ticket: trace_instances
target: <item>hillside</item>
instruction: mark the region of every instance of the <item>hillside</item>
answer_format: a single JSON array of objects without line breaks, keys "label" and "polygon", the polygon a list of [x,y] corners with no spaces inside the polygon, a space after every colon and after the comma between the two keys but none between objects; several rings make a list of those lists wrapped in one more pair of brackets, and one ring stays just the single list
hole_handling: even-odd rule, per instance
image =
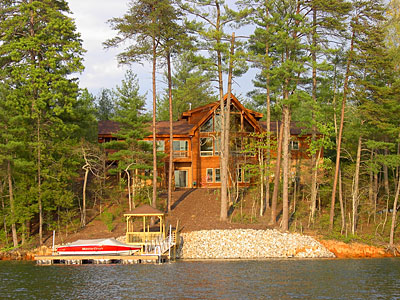
[{"label": "hillside", "polygon": [[[240,228],[253,229],[266,229],[268,218],[266,217],[258,219],[256,224],[251,222],[246,218],[240,222],[235,222],[236,216],[241,208],[237,208],[228,222],[223,222],[219,220],[220,204],[218,196],[219,191],[212,189],[180,189],[173,192],[173,199],[172,210],[167,216],[167,222],[174,227],[179,219],[179,227],[182,232],[215,229],[236,229]],[[81,239],[89,239],[115,237],[121,236],[125,234],[126,227],[123,215],[123,211],[115,208],[110,210],[116,213],[113,221],[114,229],[110,232],[107,227],[105,221],[98,216],[89,222],[87,226],[74,233],[64,234],[56,234],[56,244],[66,243]],[[44,244],[51,246],[53,237],[49,236]],[[162,195],[161,199],[164,203],[166,195]],[[250,213],[243,213],[247,217]]]}]

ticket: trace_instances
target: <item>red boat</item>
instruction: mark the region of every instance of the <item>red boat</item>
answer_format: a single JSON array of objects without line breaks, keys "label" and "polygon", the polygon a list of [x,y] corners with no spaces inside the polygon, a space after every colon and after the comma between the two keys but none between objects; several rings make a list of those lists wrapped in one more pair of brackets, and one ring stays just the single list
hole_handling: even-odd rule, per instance
[{"label": "red boat", "polygon": [[63,246],[57,248],[57,252],[61,255],[131,255],[135,252],[141,250],[141,246],[128,245],[118,241],[112,238],[108,239],[101,239],[83,240],[79,240],[70,244]]}]

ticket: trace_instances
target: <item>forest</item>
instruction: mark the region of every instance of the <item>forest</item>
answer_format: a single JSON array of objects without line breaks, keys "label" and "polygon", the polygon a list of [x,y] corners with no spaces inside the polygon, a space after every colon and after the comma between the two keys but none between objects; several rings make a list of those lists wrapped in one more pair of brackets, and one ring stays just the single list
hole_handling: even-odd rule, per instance
[{"label": "forest", "polygon": [[[259,216],[269,208],[276,218],[276,205],[282,205],[282,220],[279,225],[283,231],[292,230],[292,218],[303,218],[306,226],[338,239],[356,239],[365,226],[372,228],[365,240],[380,240],[393,248],[396,241],[397,213],[400,206],[400,0],[239,0],[235,2],[220,0],[127,0],[127,12],[108,21],[116,36],[103,42],[104,49],[116,47],[120,51],[117,58],[121,66],[148,61],[152,67],[152,111],[146,111],[146,95],[140,94],[138,76],[131,69],[114,89],[104,88],[95,96],[79,84],[78,76],[84,69],[82,41],[66,0],[2,0],[0,5],[0,244],[5,248],[42,244],[51,231],[68,233],[86,225],[89,218],[112,204],[124,206],[145,203],[171,210],[172,176],[168,183],[168,199],[162,203],[159,197],[157,166],[163,158],[157,155],[156,120],[173,121],[185,110],[219,100],[223,106],[221,140],[221,220],[227,220],[231,196],[227,171],[229,159],[229,106],[223,103],[224,95],[234,93],[246,107],[263,113],[268,126],[273,121],[281,121],[282,126],[278,134],[268,128],[259,145],[263,165],[258,169]],[[306,184],[295,186],[290,167],[290,121],[296,121],[309,135],[311,166]],[[96,123],[101,120],[119,121],[118,141],[98,144]],[[255,88],[244,96],[234,81],[250,70],[255,70],[255,76],[246,84]],[[131,192],[131,183],[139,179],[151,179],[153,184]],[[153,143],[144,142],[143,138],[150,135],[153,129]],[[111,156],[106,156],[105,147],[115,150]],[[293,195],[298,195],[296,211],[293,205]],[[159,80],[166,82],[166,86],[158,87]],[[106,164],[110,160],[118,161],[117,165]],[[278,152],[278,157],[272,157],[271,152]]]}]

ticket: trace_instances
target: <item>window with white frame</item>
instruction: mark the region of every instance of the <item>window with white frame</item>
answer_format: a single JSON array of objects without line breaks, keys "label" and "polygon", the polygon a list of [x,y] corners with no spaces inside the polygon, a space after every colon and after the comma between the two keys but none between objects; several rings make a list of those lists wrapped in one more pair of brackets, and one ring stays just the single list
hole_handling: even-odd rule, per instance
[{"label": "window with white frame", "polygon": [[295,140],[291,140],[290,143],[290,149],[293,150],[299,150],[299,141]]},{"label": "window with white frame", "polygon": [[162,152],[166,151],[165,150],[165,141],[163,140],[158,140],[160,141],[156,141],[156,143],[157,151]]},{"label": "window with white frame", "polygon": [[205,138],[200,138],[200,156],[212,156],[213,154],[213,138],[211,137],[203,137]]},{"label": "window with white frame", "polygon": [[173,157],[187,157],[188,155],[188,141],[186,140],[174,140],[173,143]]},{"label": "window with white frame", "polygon": [[213,169],[211,168],[207,168],[206,171],[206,182],[213,182]]},{"label": "window with white frame", "polygon": [[219,167],[218,169],[217,167],[215,170],[215,182],[221,182],[220,171]]}]

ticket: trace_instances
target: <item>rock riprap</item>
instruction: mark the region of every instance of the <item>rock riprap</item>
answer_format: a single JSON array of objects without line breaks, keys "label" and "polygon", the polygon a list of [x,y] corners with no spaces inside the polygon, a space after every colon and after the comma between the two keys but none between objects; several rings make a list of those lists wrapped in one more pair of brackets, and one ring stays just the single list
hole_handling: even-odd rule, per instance
[{"label": "rock riprap", "polygon": [[182,239],[182,243],[178,254],[180,258],[189,259],[233,259],[280,258],[294,257],[301,258],[331,258],[336,256],[313,238],[309,236],[294,233],[283,233],[276,230],[266,230],[238,229],[236,230],[209,230],[195,231],[181,234]]}]

